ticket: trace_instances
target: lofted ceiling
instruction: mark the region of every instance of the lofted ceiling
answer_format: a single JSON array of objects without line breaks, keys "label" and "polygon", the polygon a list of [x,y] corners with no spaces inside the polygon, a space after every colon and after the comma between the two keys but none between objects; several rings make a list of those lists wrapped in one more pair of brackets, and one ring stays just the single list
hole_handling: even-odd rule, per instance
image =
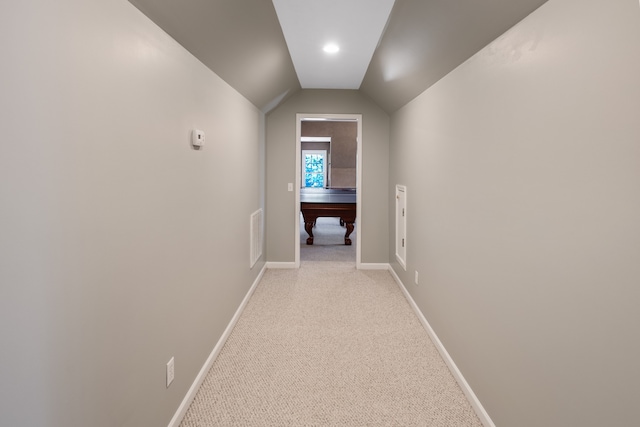
[{"label": "lofted ceiling", "polygon": [[[372,57],[386,25],[395,0],[272,0],[302,88],[319,89],[359,89]],[[325,47],[335,46],[333,51],[326,52]]]},{"label": "lofted ceiling", "polygon": [[[335,0],[135,0],[128,0],[214,72],[264,112],[268,112],[288,97],[303,88],[358,89],[379,104],[386,112],[391,113],[411,100],[544,3],[545,0]],[[333,38],[337,39],[342,49],[333,56],[320,53],[322,46]]]}]

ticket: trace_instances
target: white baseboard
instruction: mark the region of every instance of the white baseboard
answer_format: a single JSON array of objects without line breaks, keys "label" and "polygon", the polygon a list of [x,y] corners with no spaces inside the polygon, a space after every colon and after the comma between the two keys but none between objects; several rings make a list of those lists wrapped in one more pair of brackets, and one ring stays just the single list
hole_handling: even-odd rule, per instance
[{"label": "white baseboard", "polygon": [[[449,354],[424,316],[400,279],[390,264],[376,263],[361,263],[359,268],[365,270],[388,270],[401,289],[405,297],[416,314],[445,362],[484,426],[489,427],[496,427],[486,411]],[[170,422],[168,427],[179,427],[189,407],[193,401],[202,383],[233,329],[258,284],[262,278],[267,268],[296,268],[294,263],[266,263],[260,272],[235,313],[230,322],[201,369]]]},{"label": "white baseboard", "polygon": [[298,268],[298,267],[295,262],[267,262],[265,266],[270,269],[293,269]]},{"label": "white baseboard", "polygon": [[441,356],[444,360],[455,379],[469,401],[484,427],[495,427],[495,425],[477,397],[465,379],[453,360],[436,334],[396,273],[390,265],[389,271],[401,289],[403,293],[436,347]]},{"label": "white baseboard", "polygon": [[[389,270],[390,266],[388,263],[361,263],[357,265],[357,269],[368,270]],[[295,269],[300,267],[294,262],[267,262],[265,266],[269,269]]]},{"label": "white baseboard", "polygon": [[361,263],[358,265],[358,269],[365,270],[389,270],[391,266],[387,263]]},{"label": "white baseboard", "polygon": [[255,289],[262,278],[267,267],[265,265],[260,272],[235,313],[227,327],[201,369],[170,422],[167,427],[179,427],[189,407],[193,401],[199,389],[215,360],[219,354],[226,341],[229,337],[240,316],[244,310]]}]

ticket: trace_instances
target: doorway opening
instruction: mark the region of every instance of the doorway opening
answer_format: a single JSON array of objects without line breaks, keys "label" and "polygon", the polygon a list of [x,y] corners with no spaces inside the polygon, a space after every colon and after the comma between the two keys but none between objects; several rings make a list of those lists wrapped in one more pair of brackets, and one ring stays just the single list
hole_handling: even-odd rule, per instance
[{"label": "doorway opening", "polygon": [[[355,218],[358,224],[354,227],[353,219],[348,219],[349,215],[343,217],[347,218],[347,223],[340,217],[318,217],[314,222],[315,226],[331,227],[334,233],[337,226],[343,227],[343,244],[332,245],[336,250],[346,252],[351,241],[346,230],[355,230],[355,259],[356,269],[361,267],[361,230],[359,226],[361,217],[362,147],[362,114],[304,114],[298,113],[296,117],[296,173],[295,196],[295,266],[299,269],[301,258],[301,244],[305,246],[305,254],[312,253],[308,250],[313,247],[304,243],[310,238],[312,246],[315,237],[306,232],[308,225],[304,223],[301,207],[301,191],[306,199],[308,192],[338,193],[340,197],[349,197],[355,200]],[[311,233],[322,235],[321,229],[317,229],[319,233]],[[348,254],[354,254],[352,249]]]}]

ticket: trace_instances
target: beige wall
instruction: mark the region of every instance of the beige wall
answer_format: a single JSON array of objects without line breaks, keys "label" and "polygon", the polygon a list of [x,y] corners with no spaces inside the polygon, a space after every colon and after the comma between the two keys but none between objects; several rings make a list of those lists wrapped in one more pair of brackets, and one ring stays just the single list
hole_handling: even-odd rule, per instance
[{"label": "beige wall", "polygon": [[296,113],[319,114],[362,114],[362,139],[363,181],[361,190],[362,198],[362,218],[358,219],[357,224],[362,240],[362,263],[388,263],[388,156],[389,116],[358,91],[338,90],[303,90],[267,115],[266,124],[266,161],[267,186],[266,193],[266,205],[267,260],[271,262],[294,262],[295,254],[294,240],[295,224],[297,220],[294,214],[295,193],[287,191],[287,183],[295,183],[296,129]]},{"label": "beige wall", "polygon": [[[357,123],[353,122],[327,121],[303,121],[301,124],[301,136],[322,136],[331,137],[330,149],[331,159],[329,170],[329,181],[332,188],[356,188],[356,180],[357,167],[356,169],[357,153]],[[308,143],[302,143],[303,149],[307,149]]]},{"label": "beige wall", "polygon": [[[552,0],[392,116],[389,198],[396,183],[407,185],[407,272],[393,260],[394,267],[497,426],[527,427],[626,426],[638,424],[637,406],[640,351],[640,131],[640,8],[637,0]],[[413,285],[415,270],[419,271],[419,286]]]},{"label": "beige wall", "polygon": [[[0,50],[3,64],[0,85],[0,361],[0,426],[166,427],[264,262],[249,270],[249,216],[263,201],[264,119],[259,111],[124,0],[34,0],[25,2],[3,2],[0,8]],[[207,132],[205,149],[197,152],[189,147],[190,130],[197,127]],[[165,365],[175,355],[176,382],[165,388]]]}]

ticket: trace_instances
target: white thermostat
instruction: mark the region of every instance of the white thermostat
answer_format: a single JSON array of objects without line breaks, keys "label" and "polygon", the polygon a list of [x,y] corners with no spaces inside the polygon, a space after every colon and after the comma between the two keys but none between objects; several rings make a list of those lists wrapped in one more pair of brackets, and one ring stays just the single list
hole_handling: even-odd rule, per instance
[{"label": "white thermostat", "polygon": [[198,148],[202,147],[205,141],[205,135],[203,131],[196,129],[195,128],[192,132],[191,142],[192,146]]}]

